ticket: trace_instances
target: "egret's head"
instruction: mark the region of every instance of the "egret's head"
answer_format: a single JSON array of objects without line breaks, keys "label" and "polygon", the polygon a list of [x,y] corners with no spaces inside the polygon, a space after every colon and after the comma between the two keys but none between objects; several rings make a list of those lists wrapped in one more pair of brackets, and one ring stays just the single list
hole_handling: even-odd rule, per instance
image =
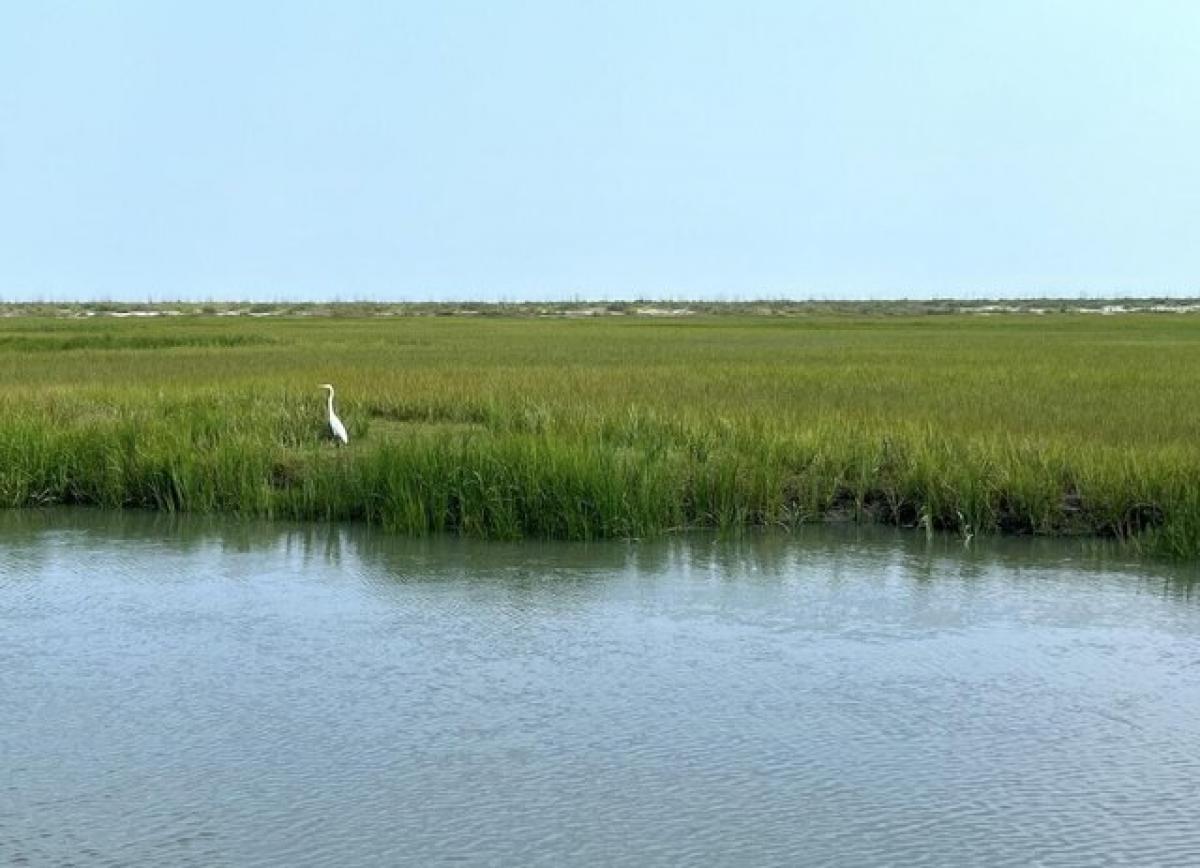
[{"label": "egret's head", "polygon": [[324,389],[333,390],[333,386],[330,384],[322,384],[317,388]]}]

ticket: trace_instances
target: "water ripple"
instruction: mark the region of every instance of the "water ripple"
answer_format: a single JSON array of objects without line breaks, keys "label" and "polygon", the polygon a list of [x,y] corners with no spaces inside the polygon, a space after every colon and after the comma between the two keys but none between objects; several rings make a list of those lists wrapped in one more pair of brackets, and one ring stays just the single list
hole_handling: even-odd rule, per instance
[{"label": "water ripple", "polygon": [[0,516],[0,863],[16,865],[822,865],[1200,865],[1200,837],[1191,815],[1199,797],[1200,615],[1190,593],[1162,593],[1176,579],[1139,567],[1066,557],[1061,549],[930,550],[922,538],[821,536],[747,544],[680,541],[634,546],[508,545],[396,540],[360,529],[200,523],[60,512],[42,524]]}]

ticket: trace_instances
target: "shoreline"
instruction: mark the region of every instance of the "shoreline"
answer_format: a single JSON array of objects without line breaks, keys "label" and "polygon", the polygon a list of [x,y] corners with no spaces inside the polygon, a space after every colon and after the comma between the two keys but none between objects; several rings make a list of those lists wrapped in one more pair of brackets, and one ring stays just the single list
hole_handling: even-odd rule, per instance
[{"label": "shoreline", "polygon": [[193,437],[174,438],[165,428],[147,432],[146,422],[114,423],[106,430],[40,432],[20,445],[0,435],[7,466],[0,470],[0,503],[13,509],[64,506],[364,523],[407,535],[446,533],[488,539],[600,540],[653,538],[700,531],[731,533],[762,529],[790,532],[815,524],[855,524],[951,534],[967,542],[976,537],[1090,538],[1117,541],[1137,552],[1181,558],[1193,557],[1200,542],[1190,521],[1200,501],[1169,467],[1136,469],[1136,476],[1106,474],[1104,461],[1081,459],[1065,451],[991,447],[918,435],[905,438],[860,436],[764,441],[746,453],[708,442],[704,458],[666,447],[671,454],[616,448],[610,443],[519,431],[495,432],[411,426],[406,439],[392,440],[390,429],[377,439],[359,424],[354,443],[344,450],[318,442],[283,450],[267,440],[197,448]]}]

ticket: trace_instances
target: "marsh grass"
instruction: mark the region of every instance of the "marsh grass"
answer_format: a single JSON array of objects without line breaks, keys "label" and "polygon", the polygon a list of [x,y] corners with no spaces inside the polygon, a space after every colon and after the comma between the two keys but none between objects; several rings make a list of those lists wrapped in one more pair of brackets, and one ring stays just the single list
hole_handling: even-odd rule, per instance
[{"label": "marsh grass", "polygon": [[[577,321],[491,318],[236,320],[181,316],[147,321],[14,318],[0,323],[0,504],[13,507],[57,503],[367,521],[407,533],[449,531],[489,537],[634,537],[693,527],[793,526],[824,520],[880,521],[959,533],[1089,534],[1118,537],[1139,548],[1182,556],[1200,554],[1200,450],[1196,443],[1200,322],[1189,316],[1031,317],[696,317],[683,321]],[[336,450],[323,438],[321,382],[334,382],[352,445]]]}]

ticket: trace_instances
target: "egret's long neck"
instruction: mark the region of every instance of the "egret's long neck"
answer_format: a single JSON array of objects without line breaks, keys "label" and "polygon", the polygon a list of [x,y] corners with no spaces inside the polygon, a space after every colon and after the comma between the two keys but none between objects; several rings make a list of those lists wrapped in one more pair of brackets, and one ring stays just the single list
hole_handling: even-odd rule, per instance
[{"label": "egret's long neck", "polygon": [[328,410],[330,415],[333,415],[334,411],[333,405],[334,397],[334,391],[331,387],[328,391]]}]

